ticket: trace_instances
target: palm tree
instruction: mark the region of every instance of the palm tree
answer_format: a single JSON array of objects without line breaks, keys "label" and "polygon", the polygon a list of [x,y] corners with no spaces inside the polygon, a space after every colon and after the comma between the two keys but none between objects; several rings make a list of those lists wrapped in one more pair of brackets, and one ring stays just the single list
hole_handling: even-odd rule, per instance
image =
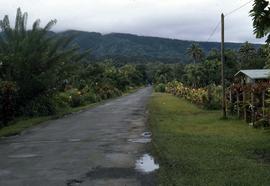
[{"label": "palm tree", "polygon": [[1,61],[0,72],[0,80],[8,82],[13,82],[16,86],[17,91],[18,89],[16,103],[21,107],[30,103],[37,98],[44,96],[51,97],[50,95],[57,89],[61,81],[62,71],[66,64],[78,61],[85,56],[78,52],[78,48],[70,45],[73,38],[71,37],[61,37],[57,36],[51,32],[49,32],[52,26],[56,24],[56,20],[52,20],[45,25],[45,27],[40,27],[40,19],[36,20],[33,24],[31,30],[27,30],[27,13],[22,13],[18,7],[14,27],[11,27],[9,19],[7,15],[0,22],[0,27],[1,31],[0,38],[0,57]]},{"label": "palm tree", "polygon": [[0,78],[6,81],[14,81],[21,86],[20,90],[31,82],[31,85],[41,85],[38,87],[30,86],[34,89],[28,91],[32,97],[32,93],[42,89],[41,92],[45,89],[54,88],[59,74],[61,74],[61,70],[64,64],[80,60],[83,56],[78,52],[78,48],[70,45],[73,37],[59,37],[49,32],[52,26],[56,24],[56,20],[52,20],[43,28],[40,27],[40,20],[36,20],[33,24],[31,30],[27,30],[27,13],[22,13],[18,7],[14,28],[10,27],[9,17],[6,15],[3,20],[0,21],[0,27],[2,31],[0,38],[0,56],[3,64],[2,65]]},{"label": "palm tree", "polygon": [[257,38],[261,38],[267,36],[267,40],[266,41],[269,45],[270,41],[270,18],[269,13],[270,15],[269,1],[267,0],[255,0],[253,5],[253,9],[250,12],[250,16],[252,17],[253,21],[254,34],[255,34]]},{"label": "palm tree", "polygon": [[194,65],[197,62],[202,61],[204,55],[203,51],[198,44],[192,43],[190,47],[187,50],[186,54],[187,54],[193,59]]}]

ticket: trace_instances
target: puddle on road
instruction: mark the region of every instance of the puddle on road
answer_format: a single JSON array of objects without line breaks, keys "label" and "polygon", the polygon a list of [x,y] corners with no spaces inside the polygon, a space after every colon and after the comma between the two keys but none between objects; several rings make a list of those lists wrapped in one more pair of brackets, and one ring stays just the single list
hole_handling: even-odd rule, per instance
[{"label": "puddle on road", "polygon": [[141,158],[136,161],[135,168],[138,171],[144,173],[149,173],[154,171],[158,169],[159,169],[159,164],[155,163],[154,159],[151,155],[147,154],[144,154]]},{"label": "puddle on road", "polygon": [[151,137],[152,133],[150,132],[145,132],[140,135],[144,138],[129,139],[128,142],[139,143],[150,143],[151,141]]},{"label": "puddle on road", "polygon": [[137,139],[129,139],[128,142],[137,143],[150,143],[151,142],[151,138],[139,138]]},{"label": "puddle on road", "polygon": [[145,132],[140,135],[146,138],[150,138],[152,135],[152,133],[150,132]]}]

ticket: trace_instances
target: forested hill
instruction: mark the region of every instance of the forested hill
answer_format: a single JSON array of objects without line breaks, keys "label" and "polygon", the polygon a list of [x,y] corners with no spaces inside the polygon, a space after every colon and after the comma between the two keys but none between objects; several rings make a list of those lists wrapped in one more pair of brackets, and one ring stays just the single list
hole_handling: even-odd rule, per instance
[{"label": "forested hill", "polygon": [[[99,33],[94,32],[90,32],[76,31],[72,30],[58,33],[58,34],[71,35],[75,34],[76,36],[74,41],[81,47],[81,50],[90,49],[92,57],[96,59],[113,58],[117,58],[115,59],[130,61],[130,62],[134,61],[158,61],[170,63],[171,62],[188,62],[187,55],[185,54],[187,49],[194,41],[188,41],[173,39],[169,39],[154,37],[139,36],[130,34],[112,33],[103,35]],[[212,48],[220,49],[220,43],[216,42],[196,42],[202,47],[205,52],[208,52]],[[239,49],[242,43],[226,43],[226,48],[235,49]],[[258,47],[259,45],[255,46]]]}]

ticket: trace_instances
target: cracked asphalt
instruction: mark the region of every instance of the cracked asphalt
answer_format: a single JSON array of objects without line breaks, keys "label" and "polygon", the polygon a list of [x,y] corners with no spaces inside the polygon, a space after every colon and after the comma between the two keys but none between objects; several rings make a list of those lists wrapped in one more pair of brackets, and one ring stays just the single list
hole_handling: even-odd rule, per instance
[{"label": "cracked asphalt", "polygon": [[25,131],[20,135],[7,138],[0,140],[0,185],[7,186],[68,186],[79,185],[84,186],[88,185],[93,186],[126,186],[155,185],[154,173],[146,174],[141,173],[135,170],[135,162],[142,154],[146,152],[147,145],[142,143],[133,143],[128,140],[141,138],[141,134],[147,130],[146,127],[147,114],[146,105],[152,91],[152,87],[147,87],[139,90],[135,93],[112,100],[94,108],[59,119],[46,122],[36,127]]}]

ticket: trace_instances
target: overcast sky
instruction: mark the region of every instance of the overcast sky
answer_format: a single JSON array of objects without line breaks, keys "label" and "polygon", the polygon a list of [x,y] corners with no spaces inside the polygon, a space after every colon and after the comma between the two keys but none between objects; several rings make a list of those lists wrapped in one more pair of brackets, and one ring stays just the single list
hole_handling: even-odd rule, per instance
[{"label": "overcast sky", "polygon": [[[247,0],[197,0],[193,1],[189,0],[0,0],[0,16],[2,19],[4,15],[8,14],[13,21],[17,7],[21,7],[22,11],[28,12],[29,16],[29,24],[33,22],[36,18],[40,18],[43,24],[52,19],[57,19],[57,25],[52,29],[55,31],[60,31],[72,29],[87,31],[92,31],[104,33],[118,32],[125,33],[131,33],[141,35],[190,40],[207,41],[211,32],[219,21],[221,12],[227,13],[249,1]],[[249,16],[249,11],[252,6],[252,2],[246,6],[225,19],[226,24],[226,33],[225,37],[226,41],[239,42],[249,41],[250,42],[263,42],[264,39],[259,40],[253,35],[252,20]],[[219,41],[220,33],[220,28],[209,41]]]}]

